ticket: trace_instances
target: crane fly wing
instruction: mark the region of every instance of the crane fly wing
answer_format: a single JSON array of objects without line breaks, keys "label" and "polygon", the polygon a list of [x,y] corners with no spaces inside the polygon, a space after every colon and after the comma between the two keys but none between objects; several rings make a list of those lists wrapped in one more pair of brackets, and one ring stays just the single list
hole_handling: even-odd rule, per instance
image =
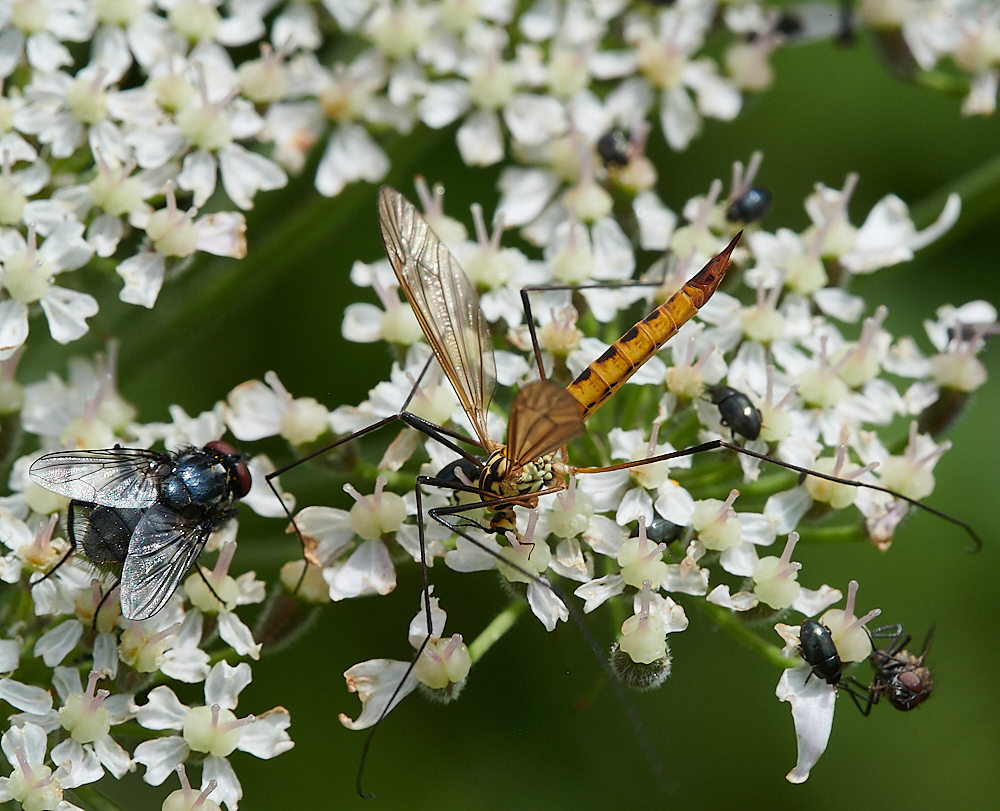
[{"label": "crane fly wing", "polygon": [[181,580],[200,554],[212,530],[212,522],[203,520],[193,521],[184,519],[179,513],[158,504],[148,509],[132,535],[121,577],[120,596],[123,616],[127,619],[141,621],[151,617],[161,610],[173,594]]},{"label": "crane fly wing", "polygon": [[584,432],[584,424],[580,404],[567,390],[550,381],[535,381],[522,387],[512,403],[508,428],[508,456],[514,466],[529,462],[555,451]]},{"label": "crane fly wing", "polygon": [[486,413],[496,385],[496,369],[490,332],[472,284],[454,257],[411,203],[396,189],[383,186],[378,193],[379,224],[387,255],[403,290],[439,363],[449,379],[483,446],[490,450],[497,446],[489,438],[486,428]]},{"label": "crane fly wing", "polygon": [[160,481],[171,469],[170,457],[165,454],[148,450],[116,447],[111,449],[62,451],[47,454],[34,461],[29,468],[29,476],[33,482],[46,489],[71,499],[112,507],[127,508],[146,508],[158,499]]}]

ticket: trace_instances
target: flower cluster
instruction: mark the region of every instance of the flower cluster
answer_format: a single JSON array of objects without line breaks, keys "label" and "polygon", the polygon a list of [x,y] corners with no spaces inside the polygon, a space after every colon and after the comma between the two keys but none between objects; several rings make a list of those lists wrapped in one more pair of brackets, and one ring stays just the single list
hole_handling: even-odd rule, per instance
[{"label": "flower cluster", "polygon": [[[671,670],[666,635],[687,629],[690,605],[736,617],[741,633],[793,611],[829,625],[840,592],[824,584],[805,589],[793,547],[815,533],[868,539],[885,550],[908,506],[883,492],[789,474],[762,476],[759,458],[709,455],[663,458],[698,441],[734,437],[746,428],[728,423],[707,390],[721,383],[745,395],[760,414],[759,435],[743,438],[745,448],[843,479],[879,484],[918,500],[933,491],[933,465],[949,445],[935,439],[986,376],[977,355],[998,317],[985,301],[944,308],[925,326],[936,354],[925,355],[913,339],[888,334],[884,307],[865,320],[856,340],[845,337],[841,327],[861,320],[865,302],[829,281],[895,264],[951,226],[960,204],[951,199],[936,226],[918,233],[897,197],[886,197],[858,227],[847,219],[847,201],[857,179],[850,176],[843,191],[818,186],[805,203],[813,224],[803,233],[750,229],[726,283],[662,354],[646,363],[617,396],[635,404],[634,427],[618,425],[614,408],[596,416],[590,453],[571,448],[576,467],[657,459],[649,464],[569,478],[566,488],[518,514],[518,532],[494,539],[471,512],[458,533],[428,519],[427,509],[453,503],[450,491],[425,486],[419,494],[406,486],[409,471],[464,479],[452,453],[408,426],[401,429],[363,493],[348,485],[352,510],[312,505],[294,515],[309,565],[292,561],[281,572],[286,591],[315,604],[393,591],[397,565],[421,559],[421,525],[426,559],[465,573],[493,568],[527,602],[514,601],[488,631],[493,641],[528,607],[550,631],[571,615],[625,600],[632,610],[614,647],[613,666],[626,683],[646,690],[663,682]],[[25,714],[11,718],[10,757],[34,791],[53,792],[145,764],[147,781],[158,784],[183,762],[201,761],[207,796],[234,809],[241,789],[224,756],[238,747],[267,758],[289,748],[287,712],[280,707],[254,719],[235,717],[236,695],[250,679],[249,664],[208,666],[218,645],[255,659],[268,632],[259,622],[258,641],[233,608],[265,599],[265,586],[251,574],[229,577],[237,522],[231,521],[207,545],[221,554],[203,580],[193,573],[163,611],[143,623],[125,621],[86,559],[69,557],[56,518],[68,504],[26,478],[34,453],[15,461],[8,496],[0,509],[4,540],[3,579],[30,591],[33,617],[10,642],[4,698]],[[312,398],[294,398],[273,372],[235,388],[225,402],[193,419],[175,406],[171,423],[138,423],[135,410],[115,390],[114,345],[106,358],[73,362],[67,381],[55,376],[23,388],[10,379],[6,398],[44,448],[204,445],[229,431],[244,444],[279,435],[296,448],[312,447],[330,433],[349,434],[399,412],[404,403],[423,420],[472,430],[454,392],[418,336],[385,260],[354,268],[356,283],[374,287],[384,308],[353,304],[344,315],[344,334],[357,340],[384,340],[408,347],[390,376],[361,405],[328,409]],[[672,219],[670,250],[649,270],[658,280],[607,292],[540,291],[533,301],[543,361],[552,379],[567,379],[607,347],[578,328],[580,309],[594,301],[592,323],[627,323],[653,299],[676,290],[691,268],[722,246],[737,226],[724,217],[729,204],[716,184]],[[434,600],[416,615],[408,636],[420,654],[415,666],[382,658],[353,666],[345,676],[365,705],[360,718],[340,717],[350,729],[368,728],[416,686],[451,701],[490,644],[443,636],[445,615]],[[610,215],[585,226],[568,218],[534,260],[487,237],[477,208],[478,242],[443,216],[439,196],[431,210],[454,253],[476,268],[502,261],[536,280],[554,280],[562,250],[587,269],[640,261],[621,225]],[[784,676],[779,696],[796,702],[802,750],[794,779],[803,779],[825,745],[830,713],[816,711],[813,698],[832,713],[834,687],[807,674],[793,684]],[[501,305],[483,310],[496,325],[498,381],[505,387],[534,378],[523,317],[508,319]],[[282,518],[295,502],[279,503],[263,481],[274,466],[260,454],[250,462],[254,485],[243,500],[261,515]],[[188,709],[163,685],[140,698],[155,676],[207,684],[205,705]],[[65,706],[58,711],[41,685],[15,679],[27,650],[47,667]],[[181,736],[148,739],[128,754],[110,727],[134,719],[142,729],[183,731]],[[909,419],[908,440],[887,443],[876,431]],[[492,437],[504,436],[503,412],[490,409],[486,423]],[[762,554],[782,536],[789,536],[781,555]],[[49,758],[56,770],[44,765],[47,735],[58,738]],[[580,608],[553,587],[571,585]],[[78,680],[81,664],[91,675],[85,691]],[[486,294],[505,290],[479,281]]]},{"label": "flower cluster", "polygon": [[[76,808],[62,798],[62,792],[100,780],[107,771],[117,779],[143,764],[145,781],[158,786],[182,763],[200,763],[206,796],[234,811],[243,792],[240,783],[226,757],[237,748],[266,759],[291,749],[289,712],[279,706],[258,716],[235,717],[238,693],[251,681],[250,664],[229,665],[222,656],[259,657],[262,645],[234,609],[266,600],[265,585],[251,571],[234,578],[227,573],[235,551],[236,520],[231,521],[209,539],[206,549],[220,552],[212,571],[191,573],[163,609],[143,622],[122,618],[114,575],[103,572],[102,562],[68,554],[71,541],[81,543],[57,517],[72,509],[65,499],[28,480],[27,468],[39,454],[33,453],[14,462],[9,494],[0,503],[0,532],[6,552],[0,559],[0,577],[4,581],[5,631],[2,646],[2,698],[16,710],[2,739],[3,750],[15,771],[0,789],[2,799],[15,799],[26,808]],[[162,441],[169,450],[220,438],[226,425],[215,411],[191,418],[176,408],[172,423],[142,424],[135,422],[135,409],[116,392],[113,355],[94,362],[74,361],[67,381],[54,376],[20,390],[22,427],[41,439],[43,447],[148,446]],[[258,482],[244,500],[252,508],[270,516],[285,514],[262,480],[272,468],[263,455],[250,462]],[[187,684],[205,683],[205,704],[187,708],[162,681],[168,679]],[[178,735],[162,738],[159,730],[177,729]],[[55,705],[47,684],[54,686],[60,702]]]},{"label": "flower cluster", "polygon": [[[890,335],[884,306],[863,321],[856,339],[845,336],[844,327],[861,322],[866,303],[848,291],[850,276],[896,264],[949,229],[961,204],[951,197],[936,224],[919,233],[894,195],[879,201],[859,227],[849,222],[847,204],[858,178],[852,175],[840,191],[820,185],[804,203],[812,223],[803,233],[749,229],[723,291],[717,292],[663,352],[673,363],[654,356],[615,395],[629,402],[636,427],[616,425],[616,410],[594,417],[589,454],[571,444],[569,460],[575,467],[641,463],[609,472],[571,475],[563,491],[539,498],[537,510],[518,510],[518,532],[493,538],[479,509],[450,528],[430,519],[427,510],[453,503],[447,488],[422,487],[420,516],[413,493],[389,494],[386,475],[420,463],[419,444],[425,442],[422,473],[475,485],[451,451],[405,426],[384,454],[372,497],[345,486],[358,503],[350,511],[308,506],[295,520],[313,548],[308,560],[321,567],[332,600],[392,591],[400,555],[442,562],[455,571],[498,570],[502,581],[524,594],[531,610],[549,631],[576,610],[561,593],[569,583],[586,614],[611,601],[626,599],[634,610],[615,646],[614,667],[627,684],[647,689],[670,674],[666,635],[688,627],[679,594],[708,611],[744,617],[734,625],[744,630],[794,611],[807,618],[819,615],[842,597],[825,583],[811,590],[800,585],[801,565],[792,560],[795,543],[821,537],[865,538],[885,551],[910,506],[879,489],[852,487],[851,481],[887,488],[916,500],[933,490],[933,466],[951,444],[936,439],[964,398],[984,380],[976,355],[996,323],[996,311],[983,301],[941,309],[926,330],[936,354],[925,356],[912,338]],[[680,217],[665,209],[673,223],[669,250],[651,271],[660,278],[634,289],[539,292],[533,299],[543,362],[550,377],[565,383],[608,347],[577,328],[583,306],[597,321],[627,325],[653,297],[675,292],[687,275],[726,243],[738,226],[724,216],[731,205],[715,182],[707,195],[690,200]],[[359,431],[406,408],[438,425],[453,424],[474,437],[468,416],[439,370],[424,373],[430,353],[413,335],[388,263],[356,264],[352,276],[362,286],[374,286],[384,307],[351,305],[342,328],[348,339],[409,344],[404,359],[361,405],[338,407],[329,422],[339,434]],[[574,251],[573,267],[596,268],[610,242],[630,274],[640,259],[620,224],[609,214],[587,227],[571,217],[554,230],[535,261],[493,239],[473,241],[443,216],[439,198],[427,213],[454,255],[481,269],[477,257],[515,256],[506,266],[530,266],[533,278],[556,279],[561,249]],[[359,719],[341,718],[352,730],[370,726],[422,680],[426,651],[411,672],[403,663],[380,659],[359,664],[345,675],[365,706]],[[743,448],[844,481],[774,472],[763,477],[761,459],[738,454],[666,457],[697,442],[734,439],[747,429],[726,420],[708,389],[722,385],[742,395],[760,416],[757,432],[742,439]],[[502,386],[523,385],[536,377],[523,321],[484,301],[501,290],[471,273],[484,295],[483,313],[495,326],[497,378]],[[804,779],[823,747],[810,736],[791,779]],[[464,666],[455,679],[422,683],[436,691],[458,688],[468,672]],[[491,409],[486,418],[491,437],[504,436],[503,414]],[[441,638],[436,622],[429,644],[464,651],[460,642]],[[803,676],[798,685],[822,697],[835,688],[820,679],[822,691]],[[784,535],[789,537],[780,555],[762,553]],[[908,438],[889,439],[900,422],[909,423]],[[812,711],[805,716],[821,727],[830,717]],[[473,665],[489,645],[471,645]],[[796,693],[786,684],[782,700]],[[846,612],[853,618],[853,591]]]},{"label": "flower cluster", "polygon": [[[390,133],[408,135],[418,124],[437,130],[460,120],[455,139],[462,159],[469,166],[515,163],[504,170],[502,213],[507,226],[533,225],[525,235],[543,244],[568,214],[588,224],[607,214],[613,201],[594,176],[609,173],[635,193],[644,249],[666,248],[671,221],[653,193],[657,172],[643,153],[650,120],[658,120],[670,149],[683,150],[698,133],[705,117],[729,121],[740,113],[744,93],[762,91],[772,83],[769,55],[781,45],[836,35],[837,9],[813,5],[783,10],[752,2],[717,13],[716,0],[679,0],[672,8],[630,7],[623,0],[487,4],[461,0],[414,2],[328,0],[321,6],[163,0],[159,3],[19,0],[0,9],[0,176],[1,356],[8,357],[27,339],[30,306],[39,304],[57,341],[67,343],[85,334],[99,304],[90,294],[56,284],[57,276],[101,259],[122,278],[121,300],[152,308],[167,272],[200,251],[237,258],[246,254],[244,215],[226,208],[251,209],[256,192],[277,189],[303,169],[312,148],[326,141],[314,181],[319,192],[331,197],[355,181],[379,182],[391,166],[381,142]],[[902,31],[908,54],[926,72],[947,58],[971,79],[965,113],[992,113],[997,96],[998,15],[972,3],[862,3],[860,19],[879,31]],[[516,307],[495,288],[527,282],[529,269],[505,252],[480,259],[485,306],[516,319]],[[322,57],[333,43],[355,54],[349,61],[326,65]],[[723,30],[727,45],[720,57],[708,55],[705,44]],[[236,64],[232,50],[258,43],[260,56]],[[623,278],[624,269],[597,265],[598,278]],[[572,274],[573,262],[555,262],[556,279]]]},{"label": "flower cluster", "polygon": [[[839,683],[810,660],[801,624],[816,616],[843,667],[872,654],[850,587],[845,610],[830,609],[843,595],[793,560],[795,545],[823,539],[868,540],[885,551],[910,507],[878,487],[918,501],[934,491],[934,465],[951,444],[941,437],[986,378],[979,356],[998,316],[986,301],[943,307],[925,324],[930,346],[890,333],[891,315],[850,292],[852,278],[903,262],[953,227],[962,203],[952,194],[934,225],[918,231],[899,197],[885,196],[857,226],[847,214],[857,175],[837,189],[818,184],[805,202],[808,228],[761,230],[768,192],[754,183],[762,156],[735,165],[728,192],[718,180],[676,213],[665,204],[646,145],[654,137],[679,152],[697,138],[705,119],[734,120],[747,96],[771,85],[770,55],[781,46],[841,35],[838,7],[682,0],[672,4],[538,0],[324,0],[321,4],[193,0],[17,0],[0,3],[0,420],[8,492],[0,498],[0,698],[10,706],[0,744],[12,771],[0,781],[0,799],[39,809],[74,808],[62,793],[143,767],[145,781],[159,786],[176,770],[182,786],[163,807],[237,808],[243,789],[227,758],[236,748],[266,759],[291,749],[286,709],[237,717],[238,698],[263,647],[277,650],[320,604],[394,591],[398,566],[439,563],[458,572],[495,571],[512,602],[473,642],[447,634],[438,594],[425,593],[407,634],[416,660],[373,659],[344,674],[364,707],[349,729],[369,729],[415,688],[438,700],[454,700],[489,646],[530,609],[547,630],[599,609],[627,617],[610,648],[615,676],[636,689],[654,689],[670,675],[668,634],[686,631],[692,607],[790,665],[753,627],[799,614],[799,626],[777,623],[787,656],[805,662],[782,675],[777,696],[791,703],[801,751],[789,780],[803,781],[826,745]],[[345,406],[292,395],[273,371],[234,388],[224,402],[194,417],[172,405],[169,422],[145,423],[117,390],[114,341],[95,360],[74,359],[67,374],[23,385],[17,373],[33,316],[43,312],[52,338],[63,344],[82,338],[100,306],[81,273],[58,285],[56,277],[86,268],[118,274],[121,301],[152,309],[164,282],[189,266],[198,252],[242,259],[247,250],[244,215],[256,198],[309,168],[322,196],[387,176],[393,140],[451,126],[466,167],[499,166],[499,202],[491,217],[474,205],[471,230],[445,213],[442,190],[416,179],[426,219],[468,276],[495,344],[496,379],[505,392],[537,379],[536,356],[550,379],[566,384],[609,348],[605,340],[663,301],[744,228],[725,286],[624,387],[568,450],[535,509],[517,508],[514,531],[487,533],[490,516],[474,502],[448,527],[428,511],[473,502],[478,469],[412,427],[402,425],[376,467],[354,454],[333,459],[354,506],[295,506],[263,453],[248,461],[253,486],[241,500],[260,516],[293,521],[305,555],[286,564],[271,594],[253,572],[230,576],[239,524],[229,519],[204,545],[212,566],[191,572],[160,612],[140,622],[122,617],[116,572],[73,529],[71,503],[29,479],[28,468],[43,452],[63,449],[202,447],[230,432],[243,447],[279,436],[300,456],[336,436],[338,444],[401,412],[470,436],[505,437],[510,398],[501,394],[476,427],[426,342],[388,261],[356,262],[351,279],[379,300],[348,305],[341,330],[349,341],[389,344],[397,362],[364,402]],[[936,0],[866,2],[858,18],[906,59],[896,73],[966,94],[965,115],[993,113],[1000,71],[1000,16],[992,5]],[[841,481],[774,470],[747,454],[676,455],[695,444],[720,439]],[[204,684],[204,701],[183,705],[170,683]],[[730,396],[744,398],[757,426],[719,408]],[[454,482],[457,489],[413,485],[418,474]],[[504,246],[506,229],[518,229],[519,247]],[[186,768],[200,771],[200,790],[191,788]]]}]

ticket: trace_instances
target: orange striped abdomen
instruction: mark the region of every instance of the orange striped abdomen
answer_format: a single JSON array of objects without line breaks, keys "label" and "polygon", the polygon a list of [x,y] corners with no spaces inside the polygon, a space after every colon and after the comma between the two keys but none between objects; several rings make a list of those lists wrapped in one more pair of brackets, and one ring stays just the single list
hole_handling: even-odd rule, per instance
[{"label": "orange striped abdomen", "polygon": [[742,235],[742,230],[723,251],[711,260],[675,294],[634,326],[575,379],[566,389],[581,404],[584,421],[608,399],[692,317],[708,300],[718,287],[730,263],[729,257]]}]

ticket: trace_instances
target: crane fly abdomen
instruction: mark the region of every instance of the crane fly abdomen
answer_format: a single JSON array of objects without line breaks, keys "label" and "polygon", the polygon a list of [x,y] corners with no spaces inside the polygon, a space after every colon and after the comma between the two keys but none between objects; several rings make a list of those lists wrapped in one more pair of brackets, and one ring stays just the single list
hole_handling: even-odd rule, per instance
[{"label": "crane fly abdomen", "polygon": [[674,295],[634,326],[576,378],[566,389],[581,404],[584,421],[607,400],[687,322],[703,307],[722,281],[730,263],[730,256],[742,234],[741,231],[722,252],[712,259]]}]

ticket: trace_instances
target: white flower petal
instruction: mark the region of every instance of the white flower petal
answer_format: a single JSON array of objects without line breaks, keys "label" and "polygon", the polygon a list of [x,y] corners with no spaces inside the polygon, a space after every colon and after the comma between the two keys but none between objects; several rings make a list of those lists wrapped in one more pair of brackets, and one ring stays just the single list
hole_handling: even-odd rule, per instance
[{"label": "white flower petal", "polygon": [[267,475],[273,473],[275,469],[274,465],[266,454],[257,454],[248,462],[248,468],[251,475],[252,482],[250,491],[241,499],[241,503],[248,506],[258,514],[264,517],[277,518],[287,517],[295,508],[295,497],[290,493],[282,491],[279,478],[273,478],[270,483],[281,495],[281,503],[277,498],[266,480]]},{"label": "white flower petal", "polygon": [[12,727],[5,732],[2,737],[2,749],[9,763],[16,763],[17,759],[15,753],[19,747],[29,762],[43,763],[46,757],[47,745],[47,739],[45,731],[34,723],[24,723],[20,728]]},{"label": "white flower petal", "polygon": [[553,172],[536,169],[527,169],[508,167],[501,174],[498,184],[502,196],[493,220],[502,216],[505,227],[514,228],[528,223],[537,218],[560,186],[559,180]]},{"label": "white flower petal", "polygon": [[214,665],[205,683],[205,697],[206,705],[217,704],[221,707],[232,710],[236,708],[239,695],[252,679],[251,667],[244,661],[233,667],[224,661],[220,661]]},{"label": "white flower petal", "polygon": [[11,75],[19,63],[24,44],[24,35],[15,28],[5,26],[0,35],[0,76],[5,78]]},{"label": "white flower petal", "polygon": [[54,73],[62,67],[73,64],[73,59],[68,49],[63,46],[56,37],[47,31],[41,31],[28,37],[26,45],[26,53],[29,64],[34,68],[44,73]]},{"label": "white flower petal", "polygon": [[208,653],[196,647],[174,647],[164,653],[165,662],[159,669],[164,675],[185,683],[199,683],[206,679],[210,671],[210,657]]},{"label": "white flower petal", "polygon": [[342,509],[319,506],[311,506],[303,509],[295,515],[295,523],[305,540],[317,543],[313,553],[318,565],[328,565],[350,544],[354,537],[354,533],[349,524],[349,513]]},{"label": "white flower petal", "polygon": [[282,188],[287,184],[288,178],[284,170],[276,163],[235,143],[230,143],[219,150],[218,154],[223,185],[227,195],[241,209],[251,209],[253,205],[253,198],[259,190],[267,191]]},{"label": "white flower petal", "polygon": [[[497,561],[496,557],[462,537],[457,537],[455,550],[449,551],[445,557],[445,562],[448,567],[456,571],[465,572],[488,570],[496,567]],[[478,541],[484,546],[494,551],[496,555],[500,555],[500,545],[491,538],[482,538]]]},{"label": "white flower petal", "polygon": [[179,730],[183,728],[183,722],[189,708],[180,702],[171,689],[165,686],[159,686],[151,690],[147,698],[147,703],[138,707],[136,715],[136,719],[140,725],[148,729],[160,730],[167,729]]},{"label": "white flower petal", "polygon": [[290,716],[287,710],[282,707],[277,707],[256,717],[256,721],[251,725],[243,729],[237,748],[262,759],[270,759],[294,747],[294,743],[285,730],[290,726]]},{"label": "white flower petal", "polygon": [[720,585],[715,588],[707,595],[706,600],[711,603],[727,608],[733,611],[740,612],[751,610],[757,605],[758,601],[755,595],[751,592],[738,592],[731,595],[729,587],[725,585]]},{"label": "white flower petal", "polygon": [[324,570],[323,576],[329,586],[331,599],[335,601],[371,594],[387,594],[394,590],[396,585],[395,572],[385,544],[378,538],[363,543],[355,550],[347,561]]},{"label": "white flower petal", "polygon": [[8,678],[2,678],[0,682],[0,698],[21,711],[35,715],[43,715],[52,709],[52,699],[51,694],[42,688],[23,684]]},{"label": "white flower petal", "polygon": [[112,256],[116,251],[119,242],[124,234],[124,225],[121,218],[107,214],[102,214],[95,218],[88,228],[87,233],[87,240],[99,257],[106,258]]},{"label": "white flower petal", "polygon": [[809,678],[813,672],[809,666],[784,670],[775,692],[779,700],[791,704],[798,748],[797,766],[785,776],[788,781],[797,784],[807,781],[811,769],[826,749],[832,727],[835,706],[836,688],[819,678]]},{"label": "white flower petal", "polygon": [[786,535],[795,529],[799,522],[812,505],[812,499],[804,485],[790,490],[782,492],[770,497],[765,504],[764,515],[773,520],[776,535]]},{"label": "white flower petal", "polygon": [[504,153],[504,144],[497,114],[491,111],[480,110],[466,117],[456,134],[456,140],[463,162],[470,166],[490,166],[502,160]]},{"label": "white flower petal", "polygon": [[808,617],[813,617],[840,601],[843,596],[839,590],[824,584],[819,590],[801,589],[798,598],[790,605],[794,610]]},{"label": "white flower petal", "polygon": [[341,329],[342,336],[348,341],[362,343],[372,343],[382,340],[381,330],[384,311],[373,304],[366,302],[355,302],[348,305],[345,309]]},{"label": "white flower petal", "polygon": [[181,171],[177,176],[177,184],[182,190],[194,192],[193,201],[196,208],[201,208],[215,191],[218,170],[215,157],[212,153],[205,150],[198,150],[185,156]]},{"label": "white flower petal", "polygon": [[12,673],[18,667],[21,648],[23,643],[19,637],[14,639],[6,639],[0,640],[0,673]]},{"label": "white flower petal", "polygon": [[336,196],[347,185],[358,180],[365,180],[372,183],[380,181],[390,169],[389,159],[381,148],[361,125],[346,125],[338,128],[331,137],[318,168],[315,183],[317,190],[322,194],[329,197]]},{"label": "white flower petal", "polygon": [[74,619],[59,624],[39,638],[34,647],[33,654],[37,657],[41,657],[46,666],[53,667],[60,664],[63,660],[73,649],[82,636],[83,628],[81,623]]},{"label": "white flower petal", "polygon": [[87,294],[54,285],[40,303],[47,318],[51,335],[58,342],[64,344],[80,338],[88,331],[87,318],[97,314],[99,308],[96,299]]},{"label": "white flower petal", "polygon": [[196,249],[218,256],[224,256],[239,259],[245,257],[247,251],[245,218],[242,214],[234,212],[219,212],[199,218],[195,223],[198,234]]},{"label": "white flower petal", "polygon": [[50,754],[53,763],[57,764],[69,773],[59,779],[62,788],[69,789],[98,781],[104,776],[104,771],[91,746],[85,747],[70,737],[54,747]]},{"label": "white flower petal", "polygon": [[133,755],[134,761],[147,767],[142,780],[152,785],[159,785],[175,772],[176,767],[185,761],[190,753],[190,749],[184,739],[178,736],[172,736],[142,742],[136,748]]},{"label": "white flower petal", "polygon": [[564,106],[557,100],[549,96],[522,93],[514,96],[504,107],[503,117],[514,138],[526,146],[534,146],[560,136],[566,132],[567,120]]},{"label": "white flower petal", "polygon": [[218,619],[220,637],[232,647],[239,655],[248,656],[255,660],[259,659],[262,645],[255,642],[251,631],[239,618],[236,614],[230,611],[219,612]]},{"label": "white flower petal", "polygon": [[133,766],[133,762],[127,751],[122,747],[109,735],[105,736],[93,744],[95,753],[100,761],[117,779],[121,779]]},{"label": "white flower petal", "polygon": [[752,576],[754,567],[758,561],[758,556],[753,544],[744,541],[723,551],[720,557],[720,564],[725,571],[736,576],[747,577]]},{"label": "white flower petal", "polygon": [[531,610],[549,632],[554,630],[559,620],[566,621],[569,616],[568,608],[558,596],[546,585],[533,580],[527,587],[527,599]]},{"label": "white flower petal", "polygon": [[620,547],[626,538],[627,532],[613,520],[604,516],[596,515],[591,518],[589,529],[584,531],[582,538],[595,552],[615,558]]},{"label": "white flower petal", "polygon": [[384,659],[377,659],[360,663],[347,670],[344,674],[349,692],[357,692],[363,706],[362,712],[355,721],[345,714],[341,713],[338,718],[347,729],[358,730],[369,728],[398,704],[400,700],[415,689],[417,682],[412,672],[402,681],[411,663]]},{"label": "white flower petal", "polygon": [[813,299],[819,308],[827,315],[846,323],[856,323],[863,312],[865,304],[864,299],[850,294],[840,288],[823,288],[813,293]]},{"label": "white flower petal", "polygon": [[7,299],[0,302],[0,360],[5,360],[11,357],[24,343],[28,335],[28,309],[25,304],[15,299]]},{"label": "white flower petal", "polygon": [[651,250],[662,251],[668,247],[677,223],[677,215],[664,205],[654,191],[647,191],[639,194],[633,201],[633,209],[639,226],[640,236],[640,245],[643,250]]},{"label": "white flower petal", "polygon": [[625,586],[624,578],[619,574],[610,574],[603,577],[593,580],[578,587],[573,593],[585,601],[583,608],[584,613],[589,613],[593,611],[613,596],[623,593]]},{"label": "white flower petal", "polygon": [[213,780],[216,782],[216,788],[210,796],[213,802],[226,805],[229,811],[236,811],[238,803],[243,796],[242,787],[231,765],[226,758],[210,755],[205,760],[202,767],[202,774],[203,784]]},{"label": "white flower petal", "polygon": [[683,87],[663,91],[661,99],[661,124],[669,146],[676,151],[683,151],[701,128],[701,119],[691,98]]},{"label": "white flower petal", "polygon": [[417,105],[418,115],[423,122],[433,129],[440,129],[450,124],[459,118],[469,108],[468,85],[465,81],[455,80],[446,80],[430,83],[424,96]]}]

